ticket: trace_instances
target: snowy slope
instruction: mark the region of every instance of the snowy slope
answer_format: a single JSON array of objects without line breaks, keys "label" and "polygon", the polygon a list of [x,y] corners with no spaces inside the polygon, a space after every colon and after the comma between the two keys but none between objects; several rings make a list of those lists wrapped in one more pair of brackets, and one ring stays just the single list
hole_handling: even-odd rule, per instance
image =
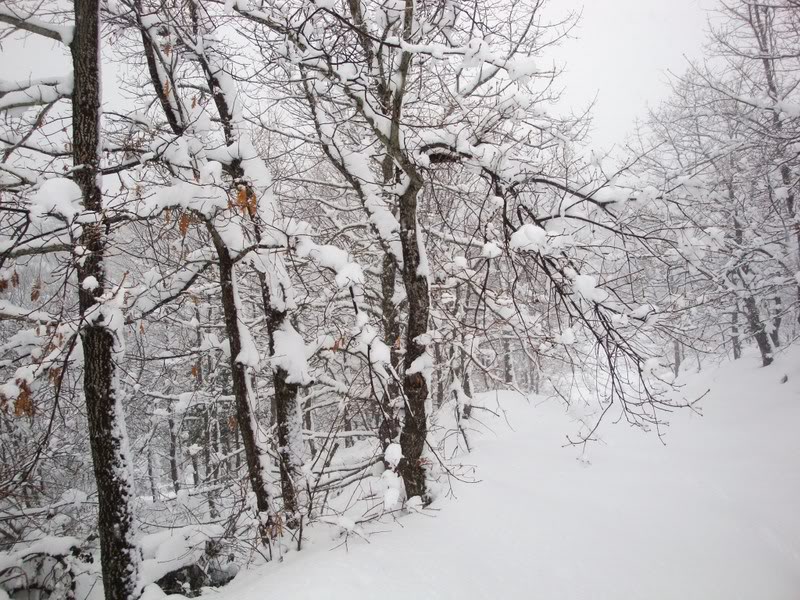
[{"label": "snowy slope", "polygon": [[[430,599],[515,598],[567,599],[794,600],[800,595],[800,352],[792,352],[767,369],[757,368],[755,360],[746,359],[687,378],[687,394],[712,390],[702,403],[704,416],[686,413],[674,416],[663,446],[654,435],[645,435],[622,424],[606,426],[602,432],[603,443],[592,446],[581,461],[575,448],[563,448],[564,434],[574,429],[569,417],[554,405],[533,406],[507,392],[497,396],[515,430],[498,420],[493,424],[494,434],[482,437],[467,461],[476,464],[481,483],[455,485],[456,498],[438,500],[435,513],[410,515],[363,540],[350,536],[347,547],[332,549],[339,541],[316,542],[306,552],[289,554],[285,562],[244,572],[218,594],[229,600],[332,598]],[[779,383],[785,373],[789,382]]]}]

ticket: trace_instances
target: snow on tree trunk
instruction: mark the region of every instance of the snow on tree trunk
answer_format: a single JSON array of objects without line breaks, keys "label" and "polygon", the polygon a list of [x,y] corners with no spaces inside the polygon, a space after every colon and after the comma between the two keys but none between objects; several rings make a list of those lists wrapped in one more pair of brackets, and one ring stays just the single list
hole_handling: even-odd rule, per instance
[{"label": "snow on tree trunk", "polygon": [[429,289],[424,255],[417,222],[417,196],[422,184],[413,173],[407,189],[400,198],[400,233],[403,256],[402,275],[408,301],[406,340],[406,352],[404,358],[403,392],[405,397],[405,409],[400,441],[403,457],[399,469],[404,481],[408,498],[417,496],[426,500],[425,470],[422,459],[427,433],[427,422],[426,405],[429,393],[427,380],[423,371],[427,350],[422,338],[427,333],[430,307]]},{"label": "snow on tree trunk", "polygon": [[168,409],[168,418],[167,422],[169,434],[169,455],[170,475],[172,482],[173,488],[177,495],[180,490],[180,479],[178,463],[178,433],[175,419],[174,402],[170,401]]},{"label": "snow on tree trunk", "polygon": [[244,448],[248,475],[256,499],[256,508],[260,522],[260,536],[263,543],[269,546],[270,536],[270,529],[273,523],[273,512],[272,501],[269,493],[267,472],[268,456],[264,448],[260,446],[257,436],[257,426],[249,377],[250,366],[243,358],[242,351],[244,347],[240,327],[240,323],[243,317],[240,313],[240,304],[236,295],[235,264],[225,243],[209,223],[209,229],[218,254],[222,302],[226,331],[230,345],[230,365],[238,428]]},{"label": "snow on tree trunk", "polygon": [[503,339],[503,373],[504,383],[509,386],[513,386],[515,382],[514,375],[513,353],[511,343],[510,334],[507,332]]},{"label": "snow on tree trunk", "polygon": [[739,312],[738,306],[735,306],[731,314],[731,337],[733,349],[733,355],[734,359],[740,359],[742,351],[739,329]]},{"label": "snow on tree trunk", "polygon": [[[288,516],[287,523],[291,528],[299,525],[298,517],[299,513],[307,502],[303,493],[302,480],[303,452],[302,426],[298,403],[299,382],[293,382],[285,368],[273,365],[273,377],[276,430],[283,509]],[[286,311],[276,310],[270,306],[267,285],[262,285],[272,355],[276,355],[276,333],[280,330],[287,318]]]},{"label": "snow on tree trunk", "polygon": [[152,500],[154,504],[160,500],[160,496],[158,490],[158,486],[156,472],[156,463],[152,446],[147,452],[147,460],[148,478]]},{"label": "snow on tree trunk", "polygon": [[89,436],[97,490],[99,538],[104,591],[106,600],[129,600],[138,596],[139,552],[134,540],[133,480],[117,373],[117,361],[123,347],[123,325],[120,311],[105,311],[100,299],[106,291],[114,294],[107,281],[104,262],[106,247],[100,168],[101,139],[100,134],[101,91],[100,76],[100,0],[75,0],[75,28],[71,46],[74,74],[72,140],[75,169],[74,180],[81,190],[85,209],[94,213],[97,218],[84,224],[79,244],[85,249],[84,260],[78,262],[79,305],[84,324],[81,332],[84,366],[83,386],[87,411]]},{"label": "snow on tree trunk", "polygon": [[745,313],[749,329],[755,340],[761,356],[763,366],[768,366],[773,362],[772,351],[768,334],[763,321],[760,316],[757,304],[753,295],[747,295],[744,300]]}]

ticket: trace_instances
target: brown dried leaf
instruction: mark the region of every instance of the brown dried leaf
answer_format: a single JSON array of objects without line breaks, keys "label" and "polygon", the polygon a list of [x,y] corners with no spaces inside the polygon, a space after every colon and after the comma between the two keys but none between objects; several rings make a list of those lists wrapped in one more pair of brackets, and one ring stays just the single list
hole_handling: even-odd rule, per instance
[{"label": "brown dried leaf", "polygon": [[179,231],[184,238],[188,232],[190,223],[191,223],[191,218],[188,213],[183,212],[179,220]]},{"label": "brown dried leaf", "polygon": [[255,193],[251,192],[248,196],[248,209],[251,216],[255,215],[257,210],[257,198]]},{"label": "brown dried leaf", "polygon": [[32,417],[35,412],[31,390],[28,385],[24,380],[17,380],[17,385],[20,390],[20,392],[14,403],[14,416],[27,416]]},{"label": "brown dried leaf", "polygon": [[51,367],[48,372],[48,377],[52,384],[55,385],[60,381],[62,371],[61,368],[55,367]]},{"label": "brown dried leaf", "polygon": [[41,277],[38,277],[31,290],[30,298],[32,302],[38,301],[41,295],[42,284]]},{"label": "brown dried leaf", "polygon": [[247,200],[247,190],[243,187],[239,187],[236,198],[236,204],[242,212],[244,214],[247,208],[248,201]]}]

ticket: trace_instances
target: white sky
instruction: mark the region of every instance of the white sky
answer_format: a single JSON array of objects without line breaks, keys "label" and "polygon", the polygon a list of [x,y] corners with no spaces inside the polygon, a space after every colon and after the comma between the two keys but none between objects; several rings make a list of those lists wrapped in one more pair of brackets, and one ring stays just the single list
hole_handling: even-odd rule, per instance
[{"label": "white sky", "polygon": [[566,72],[562,79],[565,105],[578,109],[587,106],[597,94],[597,100],[593,113],[594,127],[592,132],[593,146],[604,149],[616,143],[623,143],[626,135],[632,131],[634,120],[646,116],[647,105],[656,106],[668,93],[668,70],[679,74],[685,70],[688,58],[699,58],[705,37],[707,9],[714,6],[713,0],[553,0],[550,9],[554,15],[583,7],[581,22],[572,35],[578,39],[567,40],[557,52],[557,60],[566,62]]}]

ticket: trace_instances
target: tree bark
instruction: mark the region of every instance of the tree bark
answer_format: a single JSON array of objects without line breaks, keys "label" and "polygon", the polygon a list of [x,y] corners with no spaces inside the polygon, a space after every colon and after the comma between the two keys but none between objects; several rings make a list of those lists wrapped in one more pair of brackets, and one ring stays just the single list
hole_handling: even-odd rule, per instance
[{"label": "tree bark", "polygon": [[[298,456],[298,436],[302,445],[302,430],[298,404],[298,392],[300,387],[299,383],[289,383],[289,373],[282,367],[273,368],[273,381],[276,430],[283,509],[287,515],[287,524],[293,528],[299,525],[297,518],[301,510],[298,486],[302,477],[302,455]],[[268,295],[264,299],[268,325],[271,356],[275,354],[274,337],[286,318],[286,312],[276,310],[269,305],[268,288],[265,282],[261,289]]]},{"label": "tree bark", "polygon": [[403,458],[398,468],[404,480],[407,498],[418,496],[426,502],[425,470],[422,459],[427,433],[426,403],[429,391],[426,379],[422,372],[414,372],[415,362],[426,354],[426,348],[419,340],[420,336],[427,333],[429,316],[429,292],[427,274],[420,271],[422,261],[417,216],[417,195],[422,186],[415,173],[410,175],[409,186],[401,196],[399,205],[401,246],[403,251],[403,264],[402,275],[408,302],[408,325],[406,333],[406,349],[404,360],[403,390],[406,404],[400,440]]},{"label": "tree bark", "polygon": [[760,317],[756,301],[752,295],[748,295],[744,300],[745,312],[749,328],[755,340],[762,359],[762,365],[765,367],[770,365],[773,361],[770,341],[763,322]]},{"label": "tree bark", "polygon": [[780,328],[782,321],[781,313],[782,307],[782,300],[779,295],[774,298],[775,310],[775,316],[772,318],[771,323],[770,338],[773,348],[777,348],[780,347]]},{"label": "tree bark", "polygon": [[180,490],[180,479],[178,463],[178,438],[174,412],[174,404],[171,400],[168,408],[169,414],[167,424],[168,424],[169,442],[169,454],[170,474],[172,481],[174,492],[177,494]]},{"label": "tree bark", "polygon": [[157,503],[159,500],[159,496],[156,475],[156,471],[154,461],[152,448],[149,448],[147,454],[148,476],[153,503]]},{"label": "tree bark", "polygon": [[257,425],[251,390],[249,367],[238,360],[243,346],[238,324],[242,318],[238,305],[235,287],[235,264],[224,242],[209,222],[208,229],[212,236],[218,256],[223,309],[226,331],[230,346],[230,367],[237,422],[243,444],[248,475],[256,500],[256,509],[260,519],[259,532],[263,544],[269,545],[273,514],[272,502],[267,485],[266,465],[268,461],[267,453],[260,445],[257,438]]},{"label": "tree bark", "polygon": [[273,377],[273,382],[275,389],[276,421],[277,438],[283,507],[288,516],[287,523],[291,528],[299,525],[296,517],[302,508],[300,504],[300,496],[298,488],[302,477],[302,457],[297,455],[297,443],[298,436],[302,441],[302,431],[300,425],[300,417],[298,412],[297,397],[299,384],[287,382],[288,373],[284,369],[280,368],[275,370]]},{"label": "tree bark", "polygon": [[732,330],[731,336],[732,338],[733,356],[735,360],[740,359],[742,351],[739,327],[739,310],[737,305],[732,312],[731,318]]},{"label": "tree bark", "polygon": [[[100,167],[101,140],[100,129],[101,98],[100,65],[100,0],[74,0],[75,26],[71,48],[74,76],[72,100],[72,136],[75,183],[81,188],[84,208],[97,217],[84,223],[80,243],[86,250],[85,259],[77,263],[80,314],[84,323],[81,332],[84,362],[84,376],[83,385],[87,412],[90,443],[98,498],[98,524],[104,592],[106,600],[130,600],[139,596],[138,579],[139,551],[134,541],[133,480],[120,393],[118,389],[117,355],[123,343],[116,335],[122,335],[121,323],[108,322],[115,317],[121,321],[121,314],[103,311],[98,304],[107,287],[105,267],[106,227],[102,199]],[[83,286],[89,277],[96,279],[97,286]]]},{"label": "tree bark", "polygon": [[511,340],[507,334],[503,339],[503,363],[504,383],[509,386],[514,386],[514,375],[513,354],[511,344]]}]

